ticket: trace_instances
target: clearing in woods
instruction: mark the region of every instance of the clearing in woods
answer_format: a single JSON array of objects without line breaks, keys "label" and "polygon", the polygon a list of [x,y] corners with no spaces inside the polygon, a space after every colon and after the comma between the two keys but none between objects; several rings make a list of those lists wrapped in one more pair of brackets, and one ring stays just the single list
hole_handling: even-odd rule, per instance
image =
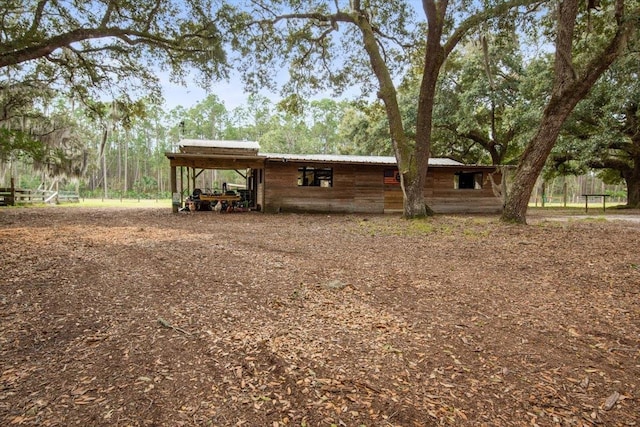
[{"label": "clearing in woods", "polygon": [[209,213],[172,214],[169,208],[153,209],[20,208],[0,210],[0,425],[84,426],[429,426],[433,425],[506,426],[631,426],[640,424],[640,226],[625,214],[604,219],[550,221],[534,213],[528,226],[504,225],[494,217],[440,216],[424,221],[405,221],[395,216],[220,214]]}]

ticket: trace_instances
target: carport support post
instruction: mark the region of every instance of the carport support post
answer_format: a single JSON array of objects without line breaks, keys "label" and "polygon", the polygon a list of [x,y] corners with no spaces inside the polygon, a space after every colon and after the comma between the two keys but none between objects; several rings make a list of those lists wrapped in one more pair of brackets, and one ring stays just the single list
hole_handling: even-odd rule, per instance
[{"label": "carport support post", "polygon": [[180,195],[177,190],[177,177],[176,166],[172,166],[170,172],[170,179],[172,198],[172,209],[173,213],[177,213],[181,206],[181,199]]}]

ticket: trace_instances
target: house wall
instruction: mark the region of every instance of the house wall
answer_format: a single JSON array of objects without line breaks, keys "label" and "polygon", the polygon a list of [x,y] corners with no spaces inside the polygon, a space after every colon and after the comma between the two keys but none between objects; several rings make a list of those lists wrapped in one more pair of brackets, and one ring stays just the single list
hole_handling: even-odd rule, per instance
[{"label": "house wall", "polygon": [[[264,206],[266,212],[331,212],[354,213],[381,213],[402,212],[403,208],[402,192],[399,184],[384,183],[384,171],[393,167],[378,165],[328,164],[293,162],[267,162],[265,166],[264,189]],[[449,167],[430,167],[425,187],[425,196],[427,204],[437,213],[496,213],[502,210],[502,202],[494,194],[487,174],[493,170],[473,170],[482,173],[482,189],[454,189],[454,173],[469,169]],[[326,167],[333,167],[333,186],[329,188],[304,186],[297,186],[298,170],[301,166]],[[493,177],[496,183],[500,182],[500,176],[498,172]]]},{"label": "house wall", "polygon": [[[384,209],[382,178],[382,169],[364,165],[338,164],[315,164],[292,162],[267,162],[265,169],[265,183],[264,192],[266,212],[309,212],[382,213]],[[328,167],[333,168],[333,187],[324,187],[297,186],[298,170],[301,166]]]},{"label": "house wall", "polygon": [[496,172],[492,169],[482,171],[482,189],[455,189],[453,183],[455,172],[466,170],[464,168],[459,170],[441,169],[431,169],[434,176],[434,188],[433,195],[427,198],[427,202],[432,209],[437,213],[497,213],[501,212],[503,207],[501,198],[495,195],[489,175],[493,172],[493,180],[495,184],[500,184],[502,178],[500,172]]},{"label": "house wall", "polygon": [[[495,195],[488,174],[494,171],[491,169],[472,170],[474,172],[482,172],[482,189],[454,189],[454,180],[456,172],[468,171],[470,168],[460,167],[430,167],[428,171],[424,194],[427,205],[436,213],[499,213],[502,209],[502,200]],[[400,185],[391,185],[385,184],[385,213],[403,212],[403,199]],[[495,184],[501,184],[501,172],[495,172],[493,177]]]}]

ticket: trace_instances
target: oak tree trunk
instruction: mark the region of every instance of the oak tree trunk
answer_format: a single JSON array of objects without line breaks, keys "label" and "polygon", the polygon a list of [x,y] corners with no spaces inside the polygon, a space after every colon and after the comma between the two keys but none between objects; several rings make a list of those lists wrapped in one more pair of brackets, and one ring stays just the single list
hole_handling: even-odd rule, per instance
[{"label": "oak tree trunk", "polygon": [[419,173],[419,170],[416,176],[410,177],[409,174],[405,174],[401,175],[401,183],[403,191],[403,216],[406,218],[418,218],[428,216],[433,214],[432,210],[427,205],[424,198],[425,178],[426,174]]},{"label": "oak tree trunk", "polygon": [[577,75],[573,58],[573,42],[578,11],[578,0],[565,0],[558,3],[558,13],[553,87],[550,99],[545,109],[537,132],[527,146],[519,162],[511,189],[508,194],[502,216],[502,221],[521,223],[526,223],[526,213],[530,196],[536,181],[556,141],[563,123],[580,100],[584,98],[600,76],[614,61],[625,47],[629,35],[634,28],[634,22],[624,18],[624,0],[616,0],[615,9],[615,17],[618,28],[608,45],[584,67],[583,75]]},{"label": "oak tree trunk", "polygon": [[[509,222],[526,223],[526,212],[531,195],[538,177],[554,145],[563,123],[570,111],[555,111],[547,113],[548,107],[537,133],[527,147],[519,163],[503,210],[502,219]],[[565,110],[570,106],[565,106]]]},{"label": "oak tree trunk", "polygon": [[640,208],[640,155],[639,158],[635,159],[633,168],[631,170],[629,174],[624,174],[624,178],[626,183],[627,189],[627,207],[632,208]]}]

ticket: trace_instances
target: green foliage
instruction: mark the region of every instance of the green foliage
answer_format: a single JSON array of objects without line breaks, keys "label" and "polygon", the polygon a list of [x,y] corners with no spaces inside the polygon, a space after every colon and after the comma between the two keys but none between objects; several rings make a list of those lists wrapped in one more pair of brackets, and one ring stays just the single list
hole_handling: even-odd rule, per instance
[{"label": "green foliage", "polygon": [[[591,90],[588,97],[578,104],[575,110],[566,123],[558,143],[554,149],[549,167],[559,174],[582,172],[590,168],[599,170],[598,176],[607,184],[617,184],[624,181],[628,188],[640,188],[640,87],[639,78],[640,60],[636,50],[640,39],[637,36],[631,40],[629,50],[614,65],[607,70]],[[635,204],[636,196],[631,192],[628,198],[631,204]]]},{"label": "green foliage", "polygon": [[348,2],[333,3],[304,0],[274,1],[260,0],[251,3],[244,11],[243,30],[235,32],[232,45],[239,50],[239,68],[246,83],[250,89],[268,88],[274,91],[280,89],[275,70],[286,69],[290,79],[281,87],[284,98],[294,93],[306,98],[311,94],[332,89],[339,94],[357,84],[362,85],[363,93],[370,93],[376,89],[370,73],[368,59],[364,53],[362,35],[353,25],[356,19],[364,18],[365,11],[374,22],[380,34],[386,34],[379,39],[384,45],[385,53],[390,60],[396,60],[392,67],[400,71],[401,59],[406,60],[408,51],[403,47],[417,45],[416,34],[411,29],[417,26],[415,18],[419,16],[409,2],[366,1],[362,4],[363,11],[353,10]]},{"label": "green foliage", "polygon": [[388,156],[393,155],[393,148],[389,143],[390,138],[388,121],[383,107],[378,103],[374,103],[367,105],[363,103],[353,103],[346,109],[342,120],[339,125],[339,132],[345,144],[340,151],[343,154],[366,155],[375,155]]},{"label": "green foliage", "polygon": [[7,162],[10,160],[24,160],[28,159],[43,160],[45,156],[46,151],[43,143],[35,139],[25,132],[18,130],[12,130],[4,128],[0,128],[0,161]]},{"label": "green foliage", "polygon": [[612,169],[604,169],[599,171],[597,175],[605,184],[610,185],[614,185],[622,183],[624,181],[619,171]]},{"label": "green foliage", "polygon": [[86,155],[74,119],[61,109],[60,99],[48,100],[45,106],[50,110],[49,114],[43,113],[40,103],[45,101],[44,97],[51,95],[51,91],[19,84],[0,88],[0,153],[0,164],[15,161],[25,162],[33,166],[35,170],[54,176],[80,176],[84,171],[86,164]]},{"label": "green foliage", "polygon": [[197,103],[192,107],[183,113],[181,121],[181,127],[182,137],[194,139],[221,139],[222,130],[227,120],[227,111],[224,105],[216,95],[208,95],[205,99]]},{"label": "green foliage", "polygon": [[128,0],[117,0],[106,2],[83,0],[62,3],[28,0],[23,2],[5,1],[0,6],[2,43],[0,43],[0,66],[11,81],[34,82],[72,97],[83,99],[99,99],[101,95],[108,94],[114,98],[138,98],[146,95],[159,99],[159,78],[156,74],[156,66],[168,72],[173,81],[183,81],[189,71],[195,68],[200,73],[195,76],[204,84],[210,84],[212,80],[226,75],[226,57],[223,49],[224,33],[219,29],[230,17],[225,9],[216,10],[208,0],[185,2],[174,0],[159,2],[132,2]]},{"label": "green foliage", "polygon": [[[515,161],[526,140],[530,137],[540,110],[537,100],[541,99],[540,89],[530,87],[545,81],[541,76],[536,62],[527,64],[522,57],[520,35],[516,32],[503,30],[502,32],[474,34],[458,51],[449,56],[439,83],[434,112],[434,125],[432,154],[450,157],[466,163],[507,164]],[[412,88],[410,82],[405,88]]]}]

